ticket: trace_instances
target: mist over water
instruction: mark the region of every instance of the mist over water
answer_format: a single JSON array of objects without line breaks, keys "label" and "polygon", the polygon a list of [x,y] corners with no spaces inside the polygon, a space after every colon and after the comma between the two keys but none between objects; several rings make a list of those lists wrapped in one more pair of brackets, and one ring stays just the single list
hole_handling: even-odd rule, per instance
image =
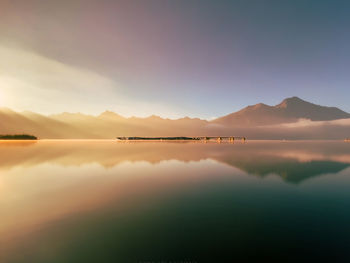
[{"label": "mist over water", "polygon": [[93,141],[43,141],[33,142],[0,142],[0,262],[182,262],[238,262],[269,258],[287,262],[294,262],[300,258],[313,260],[317,257],[332,258],[334,263],[340,259],[349,259],[350,181],[350,144],[342,141],[253,141],[229,143],[203,142],[122,142],[97,140]]}]

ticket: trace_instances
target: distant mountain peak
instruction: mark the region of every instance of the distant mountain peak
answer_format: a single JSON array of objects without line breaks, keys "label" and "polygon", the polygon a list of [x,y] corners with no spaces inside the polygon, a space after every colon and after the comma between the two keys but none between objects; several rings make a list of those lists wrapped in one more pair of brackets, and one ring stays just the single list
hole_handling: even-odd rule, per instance
[{"label": "distant mountain peak", "polygon": [[254,105],[251,107],[256,109],[258,108],[271,107],[268,105],[263,103],[259,103]]},{"label": "distant mountain peak", "polygon": [[103,112],[97,117],[102,118],[109,118],[107,119],[115,118],[119,118],[117,119],[123,118],[122,116],[112,111],[107,110]]},{"label": "distant mountain peak", "polygon": [[13,113],[14,113],[16,112],[11,109],[7,107],[0,107],[0,112]]},{"label": "distant mountain peak", "polygon": [[322,106],[308,102],[295,96],[285,99],[280,103],[275,106],[271,106],[261,103],[249,106],[237,112],[232,113],[212,121],[218,123],[226,125],[236,125],[240,126],[244,125],[253,126],[257,125],[257,126],[274,124],[295,122],[301,119],[308,119],[314,121],[323,121],[350,118],[350,114],[335,107],[330,107]]},{"label": "distant mountain peak", "polygon": [[281,108],[285,108],[289,106],[296,105],[309,104],[313,104],[302,99],[298,97],[289,97],[291,98],[284,99],[281,103],[276,105],[276,107]]},{"label": "distant mountain peak", "polygon": [[296,96],[292,96],[294,97],[290,97],[283,100],[286,101],[305,101],[300,98]]},{"label": "distant mountain peak", "polygon": [[293,97],[287,98],[283,100],[280,104],[276,105],[276,107],[280,107],[282,108],[286,107],[290,105],[307,104],[313,104],[311,103],[306,101],[301,99],[301,98],[295,96]]},{"label": "distant mountain peak", "polygon": [[163,120],[163,118],[159,117],[161,116],[155,115],[154,114],[150,116],[143,119],[150,120]]}]

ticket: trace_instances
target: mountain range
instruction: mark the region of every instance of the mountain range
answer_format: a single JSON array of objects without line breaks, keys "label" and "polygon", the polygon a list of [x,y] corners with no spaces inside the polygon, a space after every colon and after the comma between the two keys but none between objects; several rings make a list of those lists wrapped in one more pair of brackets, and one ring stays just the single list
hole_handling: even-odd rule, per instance
[{"label": "mountain range", "polygon": [[28,111],[18,112],[5,108],[0,108],[0,134],[29,133],[41,138],[73,138],[77,139],[96,138],[114,138],[118,136],[217,136],[230,135],[234,136],[243,135],[255,139],[338,139],[350,136],[350,114],[335,107],[327,107],[314,104],[295,97],[284,99],[279,105],[271,106],[261,103],[247,107],[239,111],[215,119],[210,121],[186,117],[174,120],[161,118],[153,115],[146,118],[131,117],[127,118],[110,111],[106,111],[97,116],[88,115],[80,113],[65,113],[47,116]]},{"label": "mountain range", "polygon": [[327,107],[314,104],[303,100],[297,97],[292,97],[284,100],[279,104],[275,106],[271,106],[261,103],[247,107],[237,112],[215,119],[213,122],[225,125],[236,125],[255,126],[275,124],[296,122],[301,119],[307,119],[313,121],[326,121],[350,118],[350,114],[335,107]]}]

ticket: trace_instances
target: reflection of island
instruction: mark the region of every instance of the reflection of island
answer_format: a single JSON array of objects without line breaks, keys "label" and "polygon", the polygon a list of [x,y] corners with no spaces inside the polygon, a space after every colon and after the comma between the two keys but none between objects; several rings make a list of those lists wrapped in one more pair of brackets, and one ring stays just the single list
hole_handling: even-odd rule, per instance
[{"label": "reflection of island", "polygon": [[135,162],[144,161],[155,164],[167,160],[177,160],[185,162],[211,159],[240,169],[250,174],[263,177],[270,174],[276,174],[286,181],[297,183],[314,176],[329,173],[336,173],[350,166],[350,149],[341,142],[252,142],[246,144],[239,143],[233,144],[223,144],[196,142],[188,142],[164,143],[150,142],[120,143],[113,141],[40,141],[30,147],[12,147],[17,144],[0,143],[0,169],[8,169],[14,166],[21,165],[33,166],[46,162],[58,164],[64,166],[75,166],[93,163],[98,163],[107,169],[125,162]]}]

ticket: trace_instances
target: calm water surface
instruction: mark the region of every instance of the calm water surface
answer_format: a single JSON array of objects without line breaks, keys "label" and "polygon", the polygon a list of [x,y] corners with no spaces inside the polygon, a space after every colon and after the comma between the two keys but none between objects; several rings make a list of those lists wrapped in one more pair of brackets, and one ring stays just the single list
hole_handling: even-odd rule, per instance
[{"label": "calm water surface", "polygon": [[36,142],[0,142],[0,262],[52,263],[63,262],[262,262],[263,258],[282,262],[298,262],[306,260],[313,263],[316,258],[330,259],[334,262],[350,262],[350,143],[341,142],[292,142],[250,141],[246,143],[156,142],[73,141],[40,141]]}]

